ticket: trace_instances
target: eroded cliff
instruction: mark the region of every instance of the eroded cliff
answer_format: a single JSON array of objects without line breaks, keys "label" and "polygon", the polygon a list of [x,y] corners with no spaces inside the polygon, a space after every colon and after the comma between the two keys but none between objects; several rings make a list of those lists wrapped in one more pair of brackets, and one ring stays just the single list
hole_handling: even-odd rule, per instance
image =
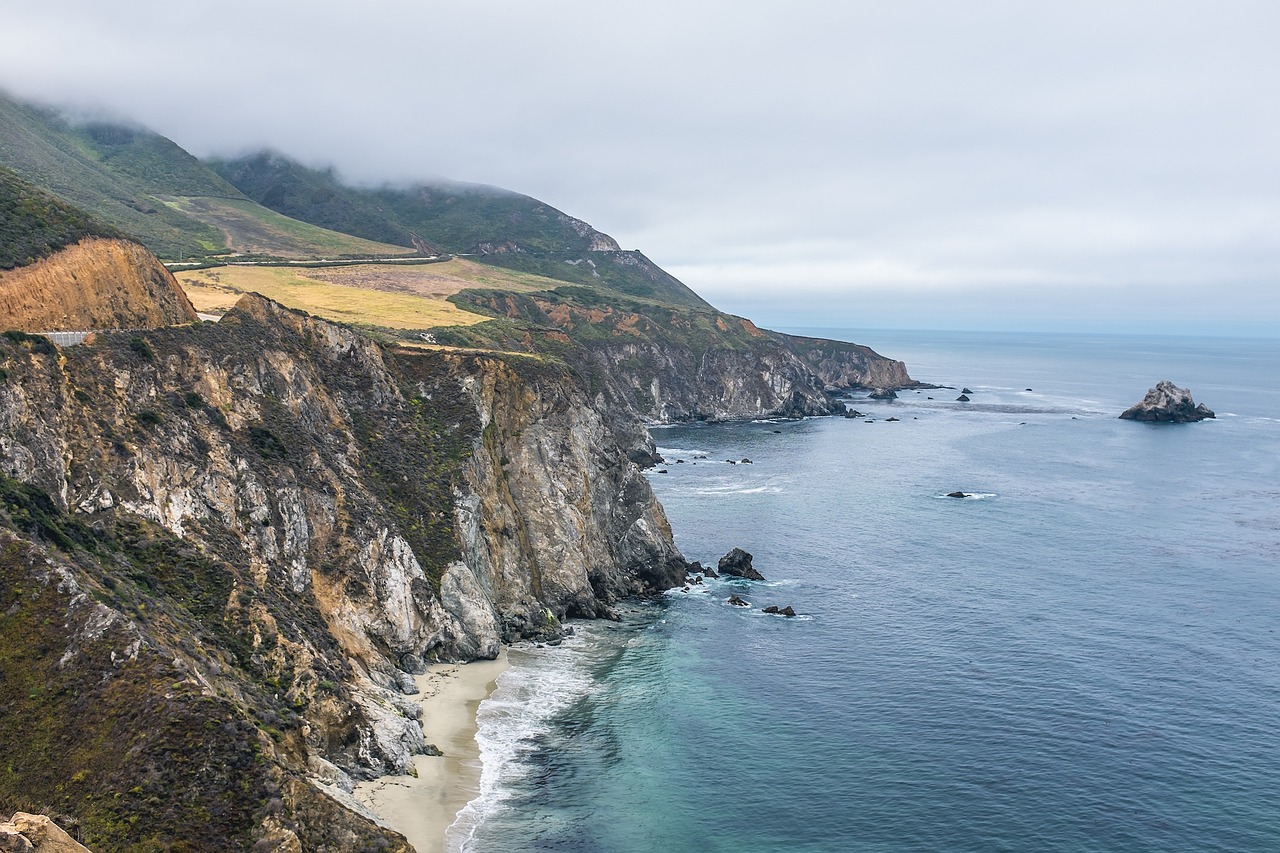
[{"label": "eroded cliff", "polygon": [[[65,703],[29,702],[3,717],[50,733],[0,785],[20,806],[49,807],[83,821],[88,837],[109,844],[140,837],[121,804],[99,806],[93,792],[132,790],[165,805],[151,833],[181,837],[216,812],[228,838],[338,850],[399,838],[361,817],[344,794],[353,778],[402,771],[423,740],[413,704],[403,698],[427,660],[493,656],[501,640],[557,633],[565,615],[603,615],[619,596],[672,586],[686,571],[660,507],[601,415],[564,370],[537,361],[384,349],[353,331],[289,311],[250,295],[219,323],[99,336],[92,344],[59,351],[38,338],[0,338],[0,464],[6,477],[5,638],[24,637],[25,646],[0,648],[0,675],[50,684]],[[81,750],[94,769],[71,786],[42,775],[41,766],[65,766],[67,748]],[[99,753],[117,737],[135,760],[105,767]],[[208,778],[182,782],[193,750]],[[239,849],[230,841],[206,841],[191,849]],[[198,750],[199,732],[210,733],[211,750]],[[5,744],[22,737],[0,725]],[[322,812],[329,830],[311,826]]]},{"label": "eroded cliff", "polygon": [[645,438],[631,428],[636,421],[655,423],[836,414],[845,410],[838,396],[851,389],[896,389],[916,386],[902,362],[889,359],[864,346],[837,341],[793,336],[757,328],[750,320],[714,311],[636,301],[585,287],[567,286],[546,292],[524,294],[470,289],[450,298],[472,311],[498,317],[497,321],[461,329],[437,331],[437,337],[452,343],[491,345],[543,354],[564,361],[610,416],[620,434],[631,434],[638,443]]},{"label": "eroded cliff", "polygon": [[24,266],[0,272],[0,290],[5,328],[35,331],[118,329],[140,329],[198,321],[193,307],[171,273],[145,248],[129,240],[99,237],[89,237]]}]

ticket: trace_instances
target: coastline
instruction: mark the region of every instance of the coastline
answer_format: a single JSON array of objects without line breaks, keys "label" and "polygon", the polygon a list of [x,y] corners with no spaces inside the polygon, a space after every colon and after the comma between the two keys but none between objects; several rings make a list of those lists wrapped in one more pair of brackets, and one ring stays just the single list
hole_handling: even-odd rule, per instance
[{"label": "coastline", "polygon": [[445,849],[445,834],[461,809],[478,794],[482,767],[476,738],[478,705],[493,692],[498,676],[509,667],[505,645],[495,660],[433,665],[426,674],[414,677],[421,694],[416,698],[423,711],[422,723],[425,741],[441,749],[443,756],[417,755],[412,759],[417,775],[388,776],[357,784],[354,797],[375,812],[385,825],[405,835],[419,853],[442,853]]}]

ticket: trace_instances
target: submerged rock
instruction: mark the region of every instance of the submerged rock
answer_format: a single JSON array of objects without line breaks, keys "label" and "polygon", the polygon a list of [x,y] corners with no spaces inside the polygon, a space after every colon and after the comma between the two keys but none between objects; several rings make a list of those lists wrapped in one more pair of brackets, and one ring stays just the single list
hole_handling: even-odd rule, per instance
[{"label": "submerged rock", "polygon": [[1203,404],[1196,405],[1189,390],[1175,385],[1170,381],[1164,379],[1148,391],[1143,400],[1121,414],[1119,419],[1154,422],[1187,423],[1216,418],[1215,414]]},{"label": "submerged rock", "polygon": [[739,548],[735,548],[719,560],[717,568],[720,574],[734,576],[752,580],[762,581],[766,579],[758,571],[753,568],[752,562],[753,558],[751,554]]}]

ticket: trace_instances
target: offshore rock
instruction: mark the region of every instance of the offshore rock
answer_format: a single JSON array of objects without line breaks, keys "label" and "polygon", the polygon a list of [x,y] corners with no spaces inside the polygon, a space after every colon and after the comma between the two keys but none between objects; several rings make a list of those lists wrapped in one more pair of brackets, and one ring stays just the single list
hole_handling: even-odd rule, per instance
[{"label": "offshore rock", "polygon": [[761,581],[766,580],[752,565],[752,555],[740,548],[735,548],[719,560],[717,568],[720,575],[728,575],[752,580]]},{"label": "offshore rock", "polygon": [[1187,423],[1216,418],[1215,413],[1203,404],[1196,405],[1189,390],[1175,385],[1170,381],[1164,379],[1146,393],[1144,399],[1122,413],[1119,419],[1154,422]]},{"label": "offshore rock", "polygon": [[878,389],[867,395],[869,399],[886,400],[890,400],[899,399],[896,391],[889,389]]}]

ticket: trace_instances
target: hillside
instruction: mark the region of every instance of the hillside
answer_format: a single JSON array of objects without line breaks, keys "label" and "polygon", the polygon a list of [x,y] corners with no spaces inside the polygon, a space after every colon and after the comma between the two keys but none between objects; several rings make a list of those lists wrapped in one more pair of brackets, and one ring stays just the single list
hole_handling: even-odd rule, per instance
[{"label": "hillside", "polygon": [[0,271],[31,264],[87,237],[120,237],[119,232],[72,206],[24,181],[10,170],[0,167]]},{"label": "hillside", "polygon": [[132,236],[163,257],[203,256],[228,250],[223,235],[214,227],[167,207],[156,195],[216,195],[242,197],[240,193],[203,167],[198,160],[167,139],[144,130],[104,123],[72,124],[53,110],[22,103],[0,92],[0,165],[9,167],[34,184]]},{"label": "hillside", "polygon": [[21,180],[9,170],[0,169],[0,329],[34,331],[147,328],[190,322],[197,320],[189,300],[172,275],[150,252],[84,213]]},{"label": "hillside", "polygon": [[613,238],[535,198],[493,187],[449,182],[421,183],[405,187],[359,188],[343,182],[332,169],[313,170],[277,153],[263,152],[234,160],[211,160],[210,167],[254,201],[295,219],[368,238],[469,256],[493,265],[571,283],[587,284],[634,298],[704,309],[712,307],[693,291],[636,251],[622,251]]},{"label": "hillside", "polygon": [[236,252],[295,258],[408,254],[410,249],[335,232],[284,217],[252,201],[171,140],[143,128],[117,122],[99,121],[73,122],[55,110],[20,102],[0,92],[0,166],[8,167],[32,183],[141,242],[154,253],[168,259],[201,258]]}]

